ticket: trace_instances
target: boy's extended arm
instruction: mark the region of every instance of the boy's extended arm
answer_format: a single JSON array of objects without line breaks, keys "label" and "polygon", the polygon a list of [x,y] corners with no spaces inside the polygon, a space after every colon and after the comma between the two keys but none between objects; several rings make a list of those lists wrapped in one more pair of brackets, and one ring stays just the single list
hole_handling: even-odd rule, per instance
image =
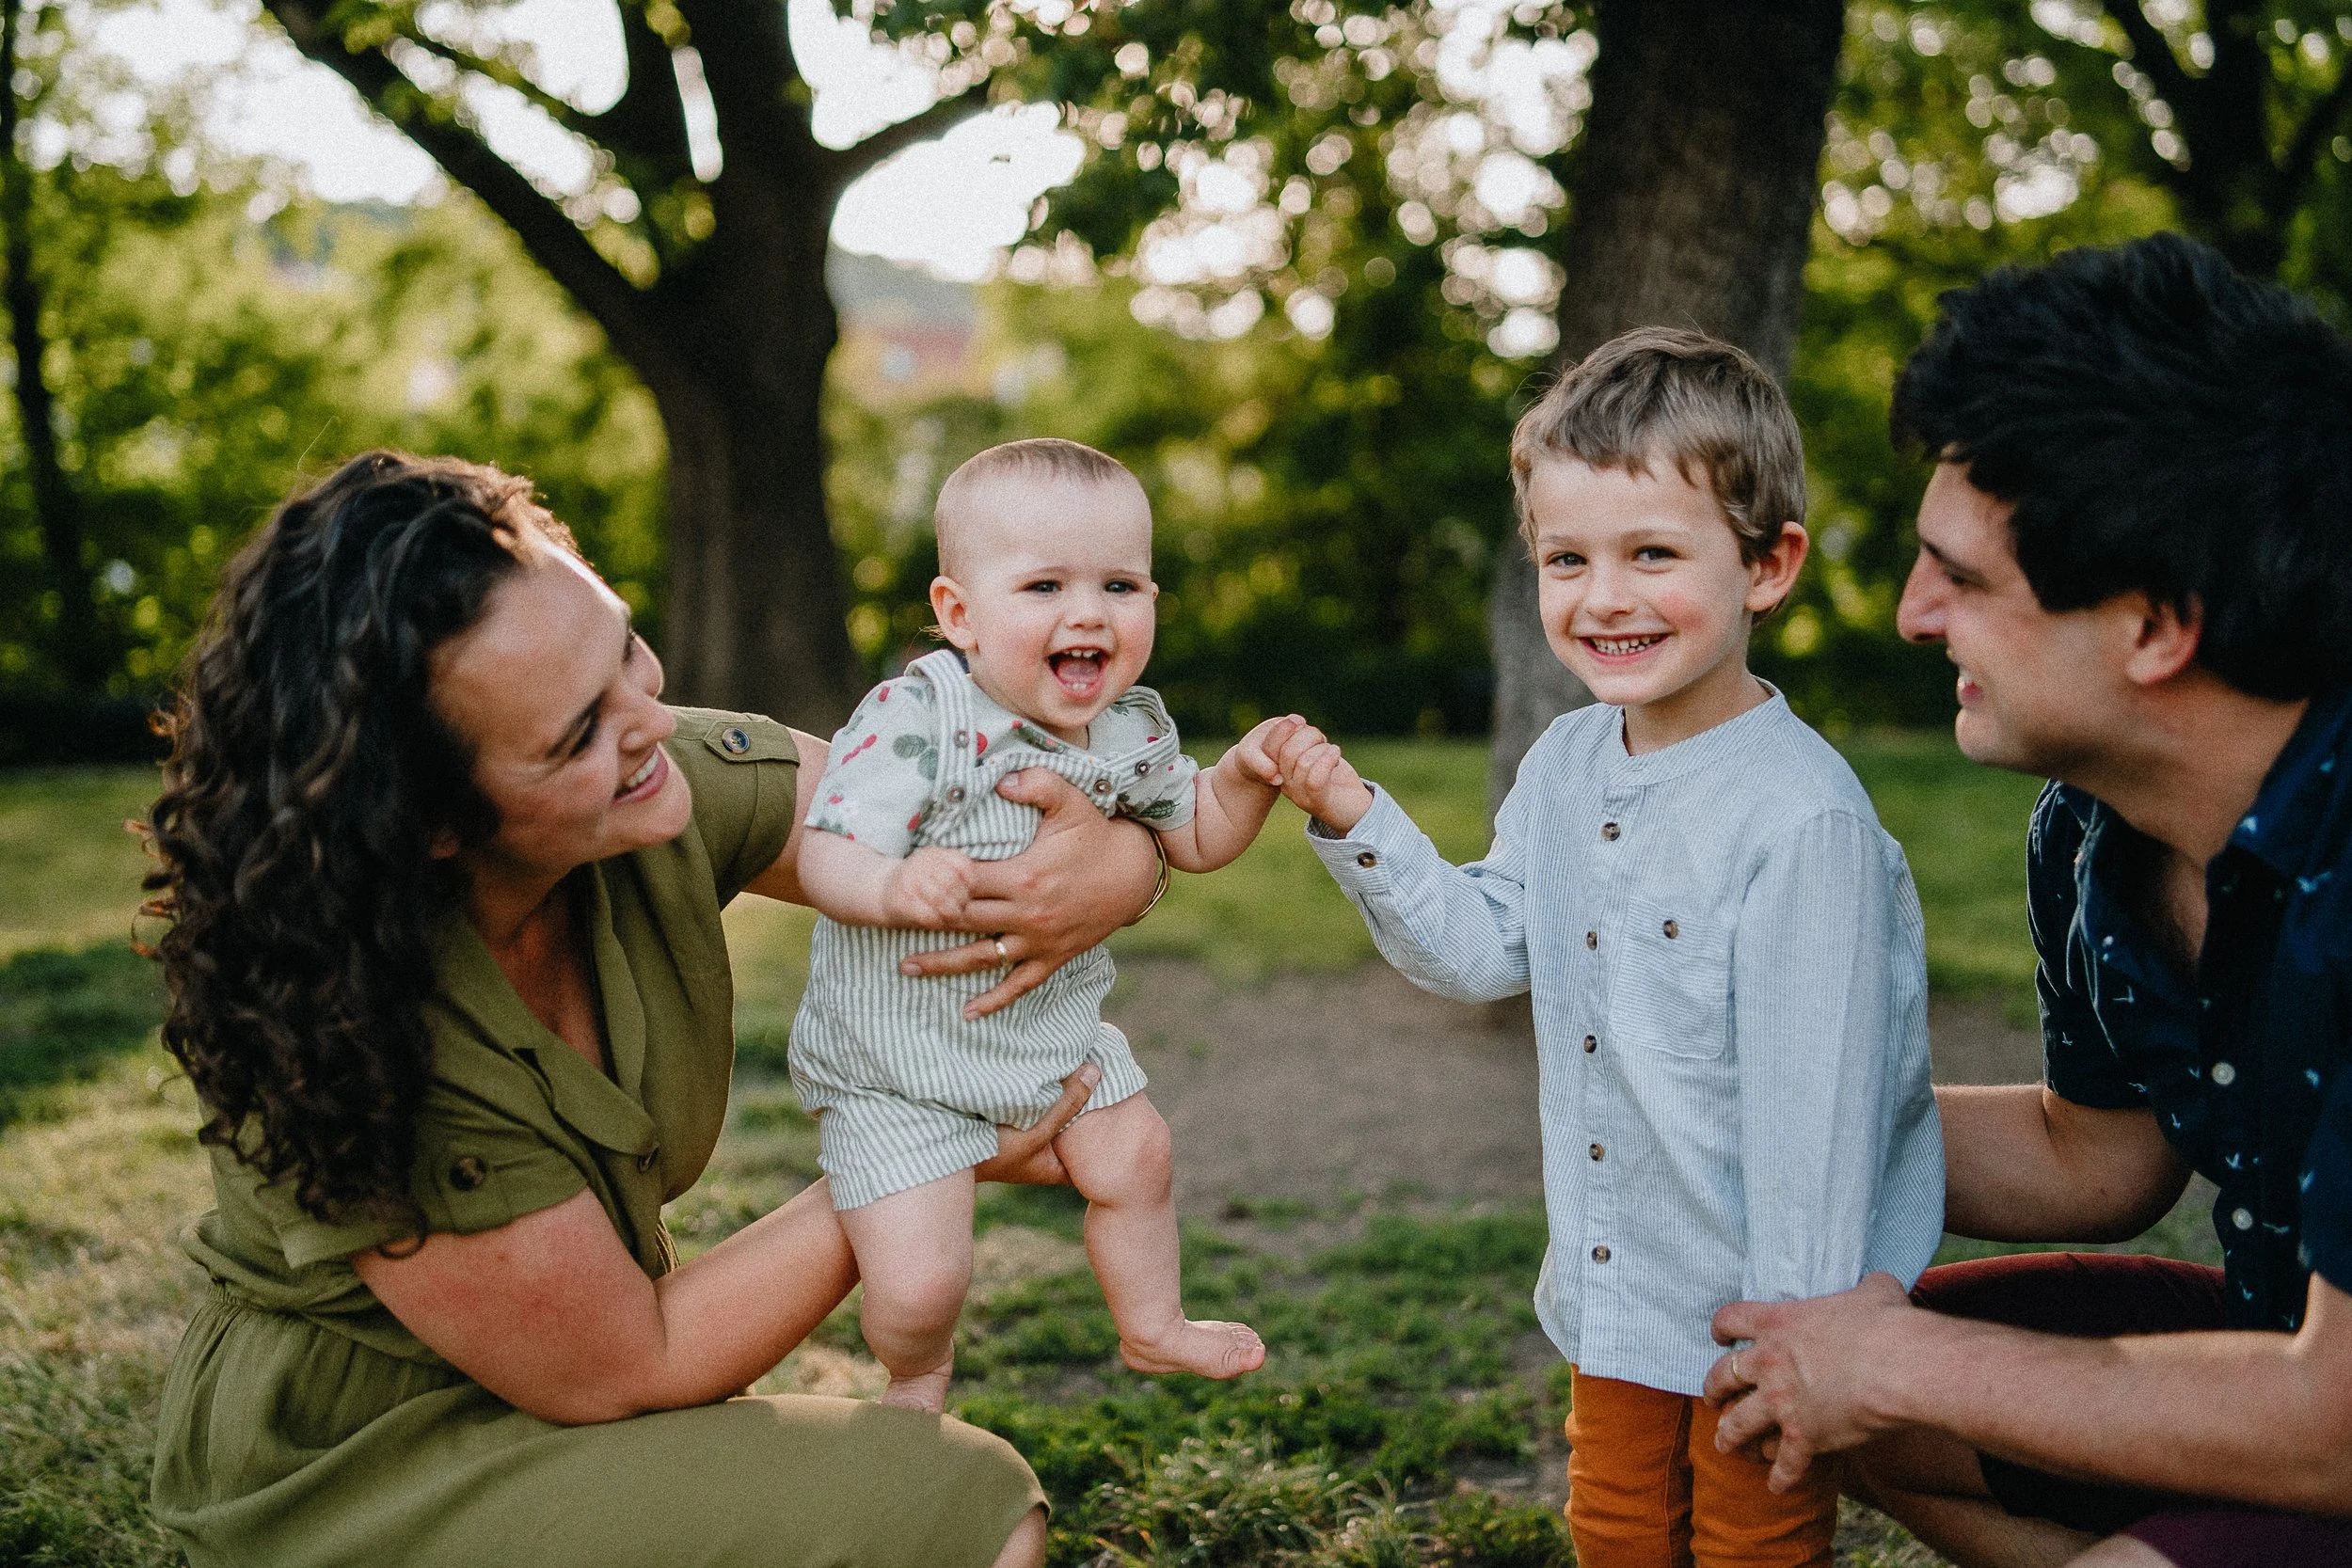
[{"label": "boy's extended arm", "polygon": [[1904,1105],[1930,1096],[1919,1039],[1907,1041],[1897,990],[1922,986],[1917,907],[1889,865],[1883,838],[1869,820],[1846,811],[1819,814],[1784,835],[1751,879],[1739,916],[1732,962],[1732,1030],[1739,1054],[1743,1196],[1748,1230],[1744,1297],[1765,1301],[1806,1297],[1847,1289],[1860,1277],[1875,1218],[1893,1205],[1919,1219],[1912,1255],[1899,1259],[1907,1283],[1927,1263],[1942,1232],[1941,1162],[1904,1162],[1897,1167],[1935,1191],[1884,1192],[1890,1133],[1899,1124],[1919,1132],[1916,1116],[1898,1117]]},{"label": "boy's extended arm", "polygon": [[1486,859],[1465,867],[1452,866],[1389,795],[1363,784],[1322,736],[1309,729],[1286,741],[1279,755],[1287,789],[1311,814],[1308,841],[1363,918],[1382,956],[1415,984],[1437,994],[1470,1002],[1500,1000],[1527,990],[1529,972],[1524,917],[1527,793],[1516,787],[1498,815],[1495,838]]}]

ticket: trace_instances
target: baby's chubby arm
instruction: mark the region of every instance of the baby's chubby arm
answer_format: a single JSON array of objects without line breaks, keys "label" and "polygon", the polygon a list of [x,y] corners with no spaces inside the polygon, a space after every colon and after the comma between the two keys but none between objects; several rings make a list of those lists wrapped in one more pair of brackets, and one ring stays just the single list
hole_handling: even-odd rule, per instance
[{"label": "baby's chubby arm", "polygon": [[1196,775],[1194,815],[1183,825],[1162,832],[1159,837],[1171,865],[1189,872],[1214,871],[1236,859],[1257,836],[1280,793],[1281,775],[1275,760],[1275,752],[1294,731],[1306,726],[1298,715],[1286,715],[1261,722],[1224,754],[1215,766]]},{"label": "baby's chubby arm", "polygon": [[806,836],[798,865],[801,889],[808,904],[834,920],[851,925],[934,929],[960,928],[972,896],[973,862],[963,854],[934,847],[916,848],[903,858],[893,857],[833,832],[812,831]]}]

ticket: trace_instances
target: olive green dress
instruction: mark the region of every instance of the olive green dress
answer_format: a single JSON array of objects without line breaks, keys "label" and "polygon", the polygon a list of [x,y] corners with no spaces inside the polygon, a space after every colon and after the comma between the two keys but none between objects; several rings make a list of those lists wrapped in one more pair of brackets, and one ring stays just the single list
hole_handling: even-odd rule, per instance
[{"label": "olive green dress", "polygon": [[[159,1520],[180,1535],[196,1568],[580,1563],[724,1565],[988,1564],[1041,1493],[1025,1464],[1000,1439],[961,1423],[860,1402],[808,1397],[748,1398],[591,1426],[554,1426],[507,1405],[423,1346],[376,1300],[349,1265],[349,1255],[400,1236],[397,1224],[322,1224],[223,1150],[213,1151],[216,1207],[190,1227],[185,1244],[215,1282],[176,1354],[164,1398],[152,1501]],[[660,1210],[701,1176],[723,1123],[733,1053],[732,990],[720,907],[778,856],[795,817],[795,746],[783,726],[749,716],[683,709],[668,752],[693,788],[692,822],[675,841],[585,867],[580,874],[613,1075],[608,1078],[537,1022],[509,985],[469,920],[453,912],[434,932],[439,992],[428,1008],[435,1070],[418,1129],[414,1194],[434,1231],[477,1233],[592,1190],[645,1274],[658,1278],[676,1261]]]}]

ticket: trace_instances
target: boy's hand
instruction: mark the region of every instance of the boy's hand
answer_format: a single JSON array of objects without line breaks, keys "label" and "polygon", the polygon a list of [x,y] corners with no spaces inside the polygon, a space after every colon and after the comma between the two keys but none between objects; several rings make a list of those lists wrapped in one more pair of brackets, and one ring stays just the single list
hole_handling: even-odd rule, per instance
[{"label": "boy's hand", "polygon": [[1312,726],[1302,723],[1285,736],[1272,759],[1284,794],[1308,814],[1343,834],[1351,831],[1375,803],[1372,793],[1338,747]]},{"label": "boy's hand", "polygon": [[1276,757],[1293,733],[1307,727],[1302,716],[1292,714],[1263,721],[1225,753],[1217,766],[1246,782],[1270,791],[1279,790],[1284,781]]},{"label": "boy's hand", "polygon": [[882,892],[888,925],[922,928],[955,927],[964,916],[972,895],[972,860],[959,852],[936,847],[922,847],[896,863]]}]

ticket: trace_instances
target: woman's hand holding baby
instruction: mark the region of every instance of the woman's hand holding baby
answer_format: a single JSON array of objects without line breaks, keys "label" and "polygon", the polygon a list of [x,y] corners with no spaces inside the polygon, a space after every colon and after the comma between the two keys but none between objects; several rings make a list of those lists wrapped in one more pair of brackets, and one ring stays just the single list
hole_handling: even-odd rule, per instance
[{"label": "woman's hand holding baby", "polygon": [[1371,808],[1374,795],[1338,747],[1314,727],[1300,721],[1283,733],[1271,752],[1273,781],[1295,804],[1340,833],[1350,832]]}]

